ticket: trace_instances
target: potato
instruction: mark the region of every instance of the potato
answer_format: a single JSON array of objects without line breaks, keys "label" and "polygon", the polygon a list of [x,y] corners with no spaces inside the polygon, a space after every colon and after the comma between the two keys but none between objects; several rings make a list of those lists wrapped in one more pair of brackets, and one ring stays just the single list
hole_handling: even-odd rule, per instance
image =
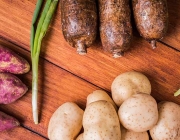
[{"label": "potato", "polygon": [[86,106],[92,102],[94,102],[100,100],[104,100],[109,102],[113,105],[116,110],[117,110],[117,107],[114,102],[111,98],[105,91],[101,90],[97,90],[92,93],[88,95],[87,100]]},{"label": "potato", "polygon": [[78,140],[84,140],[83,137],[83,133],[82,133],[75,139]]},{"label": "potato", "polygon": [[80,131],[82,127],[82,120],[84,111],[78,107],[79,106],[72,102],[67,102],[63,104],[55,111],[50,120],[48,128],[48,136],[50,140],[73,140],[76,138]]},{"label": "potato", "polygon": [[133,71],[129,71],[131,72],[127,72],[123,73],[116,77],[112,83],[111,87],[112,97],[117,106],[120,106],[123,102],[124,101],[132,95],[138,93],[145,93],[150,94],[151,92],[151,86],[150,82],[146,76],[141,73]]},{"label": "potato", "polygon": [[19,78],[12,74],[8,73],[0,73],[0,104],[7,104],[11,103],[15,101],[21,97],[26,93],[28,89],[26,85],[23,83],[22,82]]},{"label": "potato", "polygon": [[19,126],[19,121],[13,117],[10,116],[0,111],[0,132],[3,131],[11,129],[17,126]]},{"label": "potato", "polygon": [[119,121],[116,111],[111,103],[103,100],[99,100],[101,101],[96,101],[91,103],[86,107],[83,118],[83,124],[84,130],[83,139],[86,140],[120,140],[121,138],[120,124]]},{"label": "potato", "polygon": [[120,121],[125,128],[132,131],[137,132],[144,132],[150,129],[157,123],[158,117],[158,113],[157,104],[155,100],[151,95],[147,94],[140,93],[138,94],[133,95],[123,102],[118,111],[118,116],[119,114]]},{"label": "potato", "polygon": [[143,132],[135,132],[125,129],[122,125],[121,128],[121,140],[149,140],[149,137],[147,131]]},{"label": "potato", "polygon": [[0,46],[0,72],[7,72],[15,74],[22,74],[26,73],[30,70],[30,66],[28,62],[23,58],[11,50],[6,47],[5,47],[1,45]]},{"label": "potato", "polygon": [[169,102],[166,101],[158,103],[159,118],[157,124],[150,130],[150,134],[153,139],[154,140],[180,140],[180,106],[172,102]]}]

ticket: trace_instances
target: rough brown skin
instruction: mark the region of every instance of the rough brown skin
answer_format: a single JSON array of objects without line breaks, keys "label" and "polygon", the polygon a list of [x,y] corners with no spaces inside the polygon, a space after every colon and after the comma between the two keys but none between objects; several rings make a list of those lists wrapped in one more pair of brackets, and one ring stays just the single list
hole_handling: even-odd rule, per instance
[{"label": "rough brown skin", "polygon": [[113,55],[113,57],[120,57],[123,53],[125,51],[130,47],[131,37],[132,39],[132,29],[130,17],[131,15],[130,13],[129,0],[99,0],[99,6],[100,26],[100,34],[102,43],[104,50],[111,52]]},{"label": "rough brown skin", "polygon": [[30,66],[28,62],[23,58],[17,54],[13,51],[4,46],[0,45],[0,72],[7,72],[15,74],[22,74],[26,73],[30,70]]},{"label": "rough brown skin", "polygon": [[91,46],[94,42],[96,38],[97,32],[97,9],[95,0],[61,0],[61,17],[62,29],[64,37],[69,44],[74,47],[77,48],[77,52],[82,55],[87,53],[87,47]]},{"label": "rough brown skin", "polygon": [[11,129],[17,126],[19,126],[19,121],[16,119],[0,111],[0,132],[3,131]]},{"label": "rough brown skin", "polygon": [[22,82],[19,78],[12,74],[8,73],[0,73],[0,104],[7,104],[11,103],[15,101],[21,97],[26,93],[28,89],[26,85],[23,83]]},{"label": "rough brown skin", "polygon": [[153,49],[156,48],[156,41],[162,38],[166,33],[168,26],[168,14],[167,1],[165,0],[132,0],[133,11],[136,25],[139,32],[142,37],[151,42],[152,47]]}]

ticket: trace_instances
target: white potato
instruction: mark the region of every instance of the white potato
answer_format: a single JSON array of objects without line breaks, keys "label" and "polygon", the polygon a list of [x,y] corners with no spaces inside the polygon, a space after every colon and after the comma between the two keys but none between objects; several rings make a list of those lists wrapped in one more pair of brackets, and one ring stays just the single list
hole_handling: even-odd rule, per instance
[{"label": "white potato", "polygon": [[136,132],[142,132],[146,131],[150,129],[157,123],[158,117],[158,113],[157,104],[155,100],[151,95],[147,94],[139,93],[141,94],[137,94],[133,95],[123,102],[118,111],[118,113],[120,120],[121,124],[127,129]]},{"label": "white potato", "polygon": [[78,140],[84,140],[83,137],[83,133],[82,133],[75,139]]},{"label": "white potato", "polygon": [[122,126],[121,127],[121,140],[149,140],[149,137],[147,131],[143,132],[136,132],[128,130]]},{"label": "white potato", "polygon": [[48,128],[48,136],[50,140],[73,140],[76,138],[80,131],[82,127],[82,120],[84,111],[78,107],[79,106],[72,102],[67,102],[63,104],[55,111],[50,120]]},{"label": "white potato", "polygon": [[159,117],[157,124],[150,130],[150,134],[153,139],[154,140],[180,140],[180,106],[175,103],[171,102],[170,102],[164,101],[166,102],[162,102],[158,103]]},{"label": "white potato", "polygon": [[111,103],[103,100],[98,101],[94,102],[93,102],[88,105],[85,110],[83,118],[83,124],[84,130],[83,139],[86,140],[121,140],[120,122],[119,121],[118,116],[116,111]]},{"label": "white potato", "polygon": [[112,99],[105,91],[101,90],[98,90],[94,91],[90,94],[88,95],[87,100],[86,106],[91,103],[99,100],[104,100],[109,102],[113,105],[116,110],[117,110],[117,106],[116,105]]},{"label": "white potato", "polygon": [[141,73],[133,71],[129,71],[131,72],[127,72],[123,73],[116,77],[112,83],[111,87],[112,97],[117,106],[120,106],[123,102],[124,101],[132,95],[138,93],[143,93],[150,94],[151,92],[151,86],[150,82],[146,76]]}]

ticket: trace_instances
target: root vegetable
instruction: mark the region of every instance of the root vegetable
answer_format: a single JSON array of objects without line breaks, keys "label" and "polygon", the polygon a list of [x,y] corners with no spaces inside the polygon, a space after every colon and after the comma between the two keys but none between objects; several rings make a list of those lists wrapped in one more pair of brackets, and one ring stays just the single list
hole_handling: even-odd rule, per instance
[{"label": "root vegetable", "polygon": [[78,140],[84,140],[83,137],[83,133],[82,133],[75,139]]},{"label": "root vegetable", "polygon": [[131,17],[129,4],[129,0],[120,0],[116,1],[112,0],[98,0],[99,2],[99,7],[100,27],[100,35],[102,43],[102,45],[104,49],[105,50],[112,53],[114,58],[122,56],[123,52],[127,50],[130,46],[131,38],[132,38],[132,34]]},{"label": "root vegetable", "polygon": [[120,120],[121,124],[127,129],[136,132],[144,132],[154,127],[158,120],[158,113],[157,104],[155,100],[151,95],[147,94],[139,93],[141,94],[137,94],[133,95],[123,102],[119,109],[118,113]]},{"label": "root vegetable", "polygon": [[132,0],[132,1],[134,16],[137,28],[141,36],[147,40],[151,42],[152,48],[156,48],[156,41],[162,38],[166,33],[168,25],[168,13],[167,0]]},{"label": "root vegetable", "polygon": [[78,107],[75,103],[69,102],[62,104],[56,111],[55,111],[50,120],[48,128],[48,136],[50,140],[63,140],[61,139],[68,140],[73,140],[76,138],[80,131],[82,127],[82,120],[84,111]]},{"label": "root vegetable", "polygon": [[23,58],[17,54],[13,51],[9,49],[8,48],[1,45],[0,46],[0,72],[7,72],[15,74],[22,74],[26,73],[30,70],[30,66],[28,62]]},{"label": "root vegetable", "polygon": [[86,49],[93,44],[96,38],[98,29],[97,28],[97,10],[96,1],[94,0],[61,0],[61,15],[62,29],[64,37],[69,44],[73,47],[77,48],[77,53],[82,54],[80,55],[86,54],[87,50]]},{"label": "root vegetable", "polygon": [[157,124],[150,130],[150,134],[153,140],[180,140],[180,106],[175,103],[166,101],[158,103],[159,118]]},{"label": "root vegetable", "polygon": [[117,107],[113,100],[111,98],[105,91],[101,90],[95,90],[97,91],[93,91],[93,93],[89,94],[87,98],[87,101],[86,106],[93,102],[100,100],[104,100],[109,102],[113,105],[116,110],[117,110]]},{"label": "root vegetable", "polygon": [[101,101],[92,102],[86,107],[83,118],[83,124],[84,130],[83,139],[86,140],[121,140],[121,136],[120,125],[117,113],[113,106],[110,102],[104,101],[101,100]]},{"label": "root vegetable", "polygon": [[16,119],[0,111],[0,132],[3,131],[11,129],[17,126],[19,126],[19,121]]},{"label": "root vegetable", "polygon": [[117,106],[120,106],[123,102],[124,101],[134,94],[141,93],[145,93],[150,94],[151,92],[151,86],[150,82],[147,77],[143,74],[138,72],[132,71],[128,72],[123,73],[116,77],[112,83],[111,87],[112,97]]},{"label": "root vegetable", "polygon": [[149,137],[147,131],[143,132],[136,132],[125,129],[122,125],[121,128],[121,140],[149,140]]},{"label": "root vegetable", "polygon": [[15,101],[25,94],[26,93],[28,89],[26,85],[23,83],[22,82],[19,78],[12,74],[8,73],[0,73],[0,104],[7,104],[11,103]]}]

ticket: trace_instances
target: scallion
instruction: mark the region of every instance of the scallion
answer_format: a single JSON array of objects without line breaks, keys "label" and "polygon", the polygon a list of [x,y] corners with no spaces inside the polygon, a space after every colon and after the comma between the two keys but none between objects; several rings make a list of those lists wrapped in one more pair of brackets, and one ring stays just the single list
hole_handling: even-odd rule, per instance
[{"label": "scallion", "polygon": [[58,3],[58,0],[47,0],[44,8],[40,16],[40,18],[38,22],[37,28],[35,28],[35,24],[38,18],[39,13],[42,5],[43,0],[38,0],[37,3],[33,18],[32,22],[31,33],[31,51],[32,69],[32,107],[33,119],[36,125],[37,123],[38,125],[38,107],[37,103],[38,97],[38,69],[39,57],[41,46],[42,40],[45,35],[47,30],[48,30],[49,25]]}]

